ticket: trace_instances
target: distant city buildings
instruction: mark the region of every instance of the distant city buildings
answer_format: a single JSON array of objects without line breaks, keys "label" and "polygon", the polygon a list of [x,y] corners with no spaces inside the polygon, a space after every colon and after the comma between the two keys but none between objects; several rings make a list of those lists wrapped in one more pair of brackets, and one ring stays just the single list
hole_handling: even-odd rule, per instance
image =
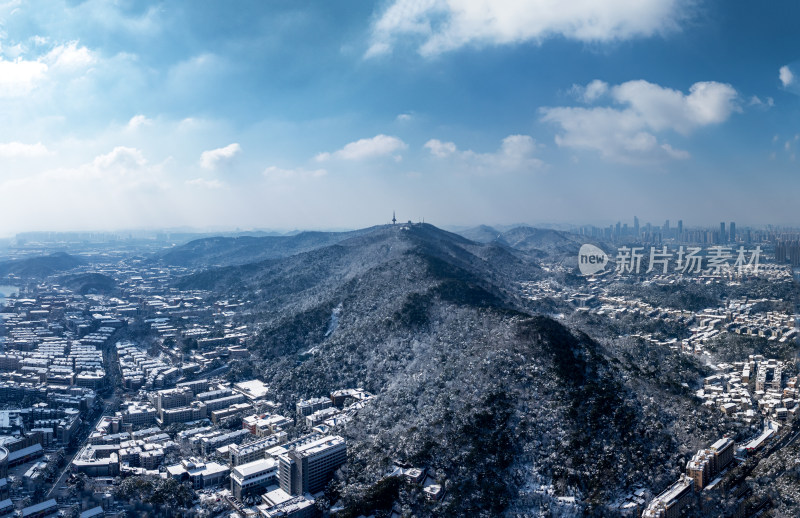
[{"label": "distant city buildings", "polygon": [[742,232],[738,232],[735,221],[721,222],[717,228],[700,226],[691,228],[685,227],[683,219],[679,219],[676,226],[671,225],[668,218],[663,225],[654,225],[648,222],[641,226],[639,216],[634,216],[632,225],[621,222],[605,227],[599,227],[592,225],[585,225],[578,227],[575,231],[578,235],[605,240],[616,243],[641,243],[646,244],[679,243],[699,245],[732,245],[757,243],[768,244],[775,244],[781,241],[800,241],[800,229],[788,231],[773,229],[755,229],[747,228]]}]

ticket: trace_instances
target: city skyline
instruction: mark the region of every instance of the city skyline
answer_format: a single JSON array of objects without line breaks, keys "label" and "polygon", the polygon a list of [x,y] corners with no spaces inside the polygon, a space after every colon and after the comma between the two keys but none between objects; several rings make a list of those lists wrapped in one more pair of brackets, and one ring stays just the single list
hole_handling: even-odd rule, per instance
[{"label": "city skyline", "polygon": [[[717,231],[723,223],[730,230],[724,231],[726,235],[737,235],[737,229],[744,231],[748,230],[778,232],[800,232],[800,225],[781,225],[769,224],[757,225],[732,221],[726,221],[718,223],[706,222],[691,222],[685,223],[683,219],[676,219],[671,226],[669,218],[661,225],[633,216],[629,219],[621,218],[614,220],[572,223],[562,222],[520,222],[508,224],[482,223],[478,225],[438,225],[435,221],[430,224],[456,233],[481,226],[502,229],[510,229],[516,227],[527,227],[568,231],[580,233],[583,229],[593,228],[599,230],[619,227],[627,230],[626,234],[635,234],[637,229],[644,231],[648,229],[660,232],[666,228],[678,236],[683,231]],[[90,228],[83,230],[41,230],[23,231],[0,237],[0,239],[19,237],[83,235],[110,236],[122,237],[127,234],[134,239],[160,234],[167,237],[171,234],[247,234],[290,235],[302,232],[347,232],[359,229],[355,227],[335,227],[315,226],[304,228],[244,227],[194,227],[190,226],[172,227],[154,227],[112,228]],[[424,218],[400,219],[375,222],[363,228],[407,222],[416,223],[425,223]]]},{"label": "city skyline", "polygon": [[6,123],[0,131],[0,185],[4,215],[0,236],[23,231],[196,226],[222,228],[356,228],[382,221],[387,209],[403,207],[404,219],[437,221],[440,226],[614,220],[621,206],[653,222],[677,212],[694,221],[712,221],[723,211],[727,220],[750,220],[752,225],[797,225],[791,193],[799,187],[796,171],[798,92],[795,20],[800,6],[786,0],[753,8],[746,2],[647,0],[634,9],[615,1],[600,10],[591,2],[567,9],[550,0],[521,7],[512,2],[413,2],[394,0],[377,3],[242,4],[237,11],[223,4],[65,2],[59,5],[15,2],[0,5],[0,110]]}]

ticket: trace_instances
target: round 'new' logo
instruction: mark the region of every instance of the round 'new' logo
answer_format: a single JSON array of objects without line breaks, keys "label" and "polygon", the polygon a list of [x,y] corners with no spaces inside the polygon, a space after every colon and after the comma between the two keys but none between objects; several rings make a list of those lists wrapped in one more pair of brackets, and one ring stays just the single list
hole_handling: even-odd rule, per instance
[{"label": "round 'new' logo", "polygon": [[588,276],[599,272],[603,270],[608,262],[608,257],[604,251],[596,246],[591,244],[583,244],[579,250],[578,259],[578,266],[582,275]]}]

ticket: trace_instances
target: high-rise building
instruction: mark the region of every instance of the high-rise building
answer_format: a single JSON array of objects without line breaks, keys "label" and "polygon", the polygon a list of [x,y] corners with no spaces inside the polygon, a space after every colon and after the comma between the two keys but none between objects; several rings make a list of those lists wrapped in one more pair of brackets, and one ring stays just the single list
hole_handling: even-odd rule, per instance
[{"label": "high-rise building", "polygon": [[730,238],[729,238],[731,242],[736,242],[736,231],[735,222],[731,221],[729,225],[729,234]]},{"label": "high-rise building", "polygon": [[678,234],[677,236],[680,240],[683,233],[683,222],[682,220],[678,220],[677,232]]},{"label": "high-rise building", "polygon": [[775,262],[781,264],[786,262],[787,254],[787,243],[780,241],[775,245],[774,251],[775,249]]},{"label": "high-rise building", "polygon": [[725,223],[721,221],[720,226],[720,242],[727,242],[727,237],[728,237],[725,231]]},{"label": "high-rise building", "polygon": [[709,450],[705,449],[697,452],[691,460],[687,463],[686,472],[687,476],[694,480],[694,487],[696,491],[702,490],[711,480],[712,473],[711,472],[713,454]]},{"label": "high-rise building", "polygon": [[699,450],[687,464],[686,471],[686,475],[694,481],[694,488],[698,491],[702,490],[714,477],[728,466],[733,460],[734,443],[732,439],[725,437],[715,442],[710,448]]},{"label": "high-rise building", "polygon": [[339,436],[326,436],[312,442],[298,446],[278,456],[279,466],[279,478],[280,488],[287,493],[293,495],[313,494],[323,490],[332,478],[334,473],[347,459],[346,444],[344,439]]},{"label": "high-rise building", "polygon": [[640,228],[638,216],[634,216],[634,221],[633,225],[634,237],[639,238],[639,232]]},{"label": "high-rise building", "polygon": [[792,266],[800,266],[800,243],[795,241],[789,244],[788,251],[788,257],[790,262]]},{"label": "high-rise building", "polygon": [[729,464],[733,461],[734,447],[734,442],[732,439],[725,437],[714,443],[709,449],[713,456],[712,465],[712,474],[714,475],[722,471]]}]

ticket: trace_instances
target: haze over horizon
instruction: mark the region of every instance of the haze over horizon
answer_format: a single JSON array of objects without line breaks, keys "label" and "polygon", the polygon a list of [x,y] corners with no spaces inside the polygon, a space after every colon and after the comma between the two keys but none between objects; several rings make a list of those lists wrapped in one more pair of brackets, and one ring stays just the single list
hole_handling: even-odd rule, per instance
[{"label": "haze over horizon", "polygon": [[800,67],[796,26],[800,5],[784,0],[756,6],[744,1],[645,0],[632,8],[624,1],[575,2],[570,9],[552,0],[521,6],[508,0],[281,3],[201,4],[190,2],[89,2],[52,3],[11,1],[0,4],[0,198],[3,209],[0,236],[26,231],[95,230],[117,228],[359,228],[386,222],[393,207],[402,221],[424,219],[440,226],[562,221],[578,225],[639,218],[660,225],[666,219],[699,226],[734,220],[740,225],[799,225],[792,194],[800,187],[795,154],[800,142],[797,124]]}]

